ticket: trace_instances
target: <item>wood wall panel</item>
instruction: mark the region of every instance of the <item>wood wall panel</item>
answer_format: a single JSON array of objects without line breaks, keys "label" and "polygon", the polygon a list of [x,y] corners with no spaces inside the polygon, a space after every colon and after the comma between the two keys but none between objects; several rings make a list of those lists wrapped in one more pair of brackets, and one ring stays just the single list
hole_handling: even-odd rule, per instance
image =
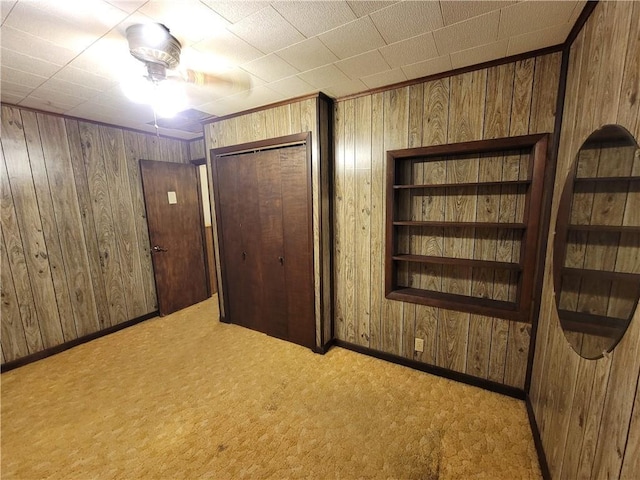
[{"label": "wood wall panel", "polygon": [[[330,211],[328,202],[330,182],[335,182],[336,192],[341,188],[340,182],[330,177],[332,150],[329,133],[331,127],[328,122],[331,117],[326,99],[321,96],[299,99],[287,104],[235,116],[204,125],[204,138],[208,169],[211,172],[210,149],[224,147],[300,133],[311,132],[311,173],[313,244],[314,248],[314,302],[316,325],[316,346],[321,347],[330,340],[333,314],[330,294],[331,290],[331,260]],[[215,254],[219,259],[219,246],[214,195],[215,186],[209,172],[209,181]],[[216,272],[218,280],[221,317],[225,318],[225,301],[220,268],[220,263],[216,261]],[[340,176],[340,168],[336,165],[334,173],[335,177]],[[340,329],[341,322],[336,320],[336,329]]]},{"label": "wood wall panel", "polygon": [[[345,341],[517,387],[523,388],[531,333],[530,325],[390,300],[384,297],[383,251],[385,163],[387,150],[525,134],[552,132],[554,121],[561,55],[556,53],[337,102],[335,108],[335,166],[334,217],[336,338]],[[520,244],[510,237],[484,251],[475,251],[468,241],[459,238],[445,245],[441,235],[435,234],[421,245],[415,244],[416,235],[408,233],[404,245],[428,254],[442,255],[443,251],[464,250],[471,259],[498,255],[498,246],[509,259],[518,254]],[[500,172],[484,172],[477,157],[466,162],[463,168],[447,171],[444,162],[433,162],[421,172],[425,182],[429,181],[495,175],[497,180],[520,177],[520,171],[516,164]],[[477,203],[466,205],[446,204],[442,196],[430,195],[422,202],[408,205],[411,215],[435,220],[458,216],[466,219],[484,214]],[[408,268],[400,274],[406,282],[434,283],[441,275],[429,265],[418,270]],[[462,289],[484,288],[465,277],[462,282],[449,271],[444,282],[453,282]],[[510,206],[503,206],[502,222],[507,215],[522,215],[523,204],[518,205],[515,191]],[[371,258],[370,265],[360,272],[359,260],[367,250]],[[424,352],[414,352],[415,336],[425,339]],[[355,277],[351,272],[351,263],[355,260]],[[350,200],[351,190],[355,191],[355,201]],[[366,138],[370,138],[370,145],[362,145]],[[371,306],[368,314],[362,304]],[[368,332],[368,341],[362,334]]]},{"label": "wood wall panel", "polygon": [[[635,478],[640,474],[638,463],[638,380],[640,373],[640,314],[637,310],[622,341],[610,354],[598,360],[586,360],[578,356],[568,344],[561,329],[556,311],[552,277],[553,227],[547,252],[541,309],[530,396],[552,478]],[[640,68],[637,52],[640,41],[640,8],[636,2],[600,2],[571,47],[551,220],[552,227],[556,220],[562,188],[581,144],[592,131],[608,123],[619,123],[640,140],[639,108]],[[591,206],[599,201],[596,194],[585,200]]]},{"label": "wood wall panel", "polygon": [[2,105],[2,156],[0,217],[2,228],[2,335],[2,362],[10,362],[149,313],[156,310],[155,290],[138,163],[139,158],[188,162],[189,142],[154,136]]}]

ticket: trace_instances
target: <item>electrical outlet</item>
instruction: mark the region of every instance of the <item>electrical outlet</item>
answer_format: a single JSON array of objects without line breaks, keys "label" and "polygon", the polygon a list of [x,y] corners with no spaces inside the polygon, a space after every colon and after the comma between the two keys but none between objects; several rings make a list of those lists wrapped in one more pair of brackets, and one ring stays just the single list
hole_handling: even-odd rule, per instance
[{"label": "electrical outlet", "polygon": [[420,338],[415,338],[414,341],[414,348],[416,352],[423,352],[424,348],[424,339]]}]

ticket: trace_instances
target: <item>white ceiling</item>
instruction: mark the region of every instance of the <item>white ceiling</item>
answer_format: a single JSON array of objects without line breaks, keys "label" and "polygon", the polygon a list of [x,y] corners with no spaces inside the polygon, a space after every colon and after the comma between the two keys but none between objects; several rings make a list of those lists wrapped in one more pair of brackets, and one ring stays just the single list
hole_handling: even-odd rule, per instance
[{"label": "white ceiling", "polygon": [[[338,97],[562,43],[582,10],[585,1],[293,1],[134,0],[1,0],[2,26],[0,30],[1,68],[0,94],[2,102],[154,132],[152,108],[131,102],[123,95],[119,82],[123,71],[139,63],[129,55],[124,33],[129,25],[142,22],[164,23],[183,45],[182,63],[205,71],[248,74],[251,82],[250,90],[240,91],[212,86],[186,86],[190,107],[220,116],[318,91]],[[159,133],[193,139],[193,134],[161,128]]]}]

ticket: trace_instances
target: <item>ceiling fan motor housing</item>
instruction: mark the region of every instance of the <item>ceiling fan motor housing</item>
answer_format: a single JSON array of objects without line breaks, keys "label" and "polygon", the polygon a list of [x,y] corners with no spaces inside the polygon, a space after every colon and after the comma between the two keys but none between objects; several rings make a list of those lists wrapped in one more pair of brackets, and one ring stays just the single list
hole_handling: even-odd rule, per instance
[{"label": "ceiling fan motor housing", "polygon": [[[157,75],[164,78],[164,68],[174,69],[178,66],[180,61],[181,45],[179,41],[172,35],[167,27],[161,24],[138,24],[129,26],[126,30],[126,37],[129,44],[130,53],[137,59],[147,64],[149,73],[152,78]],[[155,29],[152,36],[149,33],[149,29]],[[163,68],[158,68],[155,66],[162,66]]]}]

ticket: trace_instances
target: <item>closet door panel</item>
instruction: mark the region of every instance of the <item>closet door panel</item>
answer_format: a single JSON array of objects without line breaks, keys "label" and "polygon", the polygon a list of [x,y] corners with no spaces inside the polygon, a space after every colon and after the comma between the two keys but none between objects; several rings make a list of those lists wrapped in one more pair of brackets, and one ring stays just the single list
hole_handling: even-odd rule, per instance
[{"label": "closet door panel", "polygon": [[[258,305],[261,300],[258,296],[260,279],[257,272],[260,255],[250,241],[258,234],[251,235],[251,204],[257,205],[257,199],[246,198],[247,184],[255,174],[251,159],[243,156],[224,157],[217,160],[217,172],[219,200],[219,213],[223,227],[221,232],[223,251],[223,268],[226,277],[224,284],[228,306],[228,321],[254,329],[262,330],[259,314],[257,316]],[[246,250],[251,250],[250,255]]]},{"label": "closet door panel", "polygon": [[282,210],[284,234],[284,270],[289,340],[313,349],[315,343],[314,299],[313,282],[313,251],[311,233],[311,197],[306,145],[279,149],[282,184]]},{"label": "closet door panel", "polygon": [[277,150],[268,150],[254,154],[257,182],[253,185],[257,193],[259,207],[256,211],[259,216],[256,223],[260,226],[259,234],[254,237],[261,245],[261,287],[262,303],[261,314],[264,319],[267,334],[284,339],[288,338],[287,320],[285,302],[286,298],[285,289],[284,270],[282,196],[282,181],[280,167],[279,155]]}]

